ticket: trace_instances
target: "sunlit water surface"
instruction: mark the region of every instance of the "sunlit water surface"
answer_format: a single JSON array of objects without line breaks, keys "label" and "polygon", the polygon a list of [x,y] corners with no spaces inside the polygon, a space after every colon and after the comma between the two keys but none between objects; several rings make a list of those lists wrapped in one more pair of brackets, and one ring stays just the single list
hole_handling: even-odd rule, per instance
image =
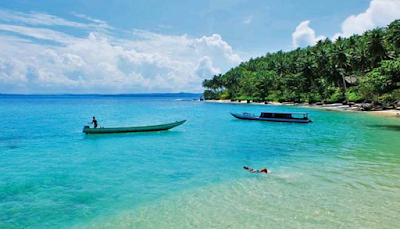
[{"label": "sunlit water surface", "polygon": [[[154,98],[82,96],[0,96],[0,228],[218,228],[398,228],[400,224],[400,119],[376,117],[368,114],[322,111],[317,109],[280,106],[236,105],[200,102],[187,98]],[[94,114],[98,118],[100,126],[125,126],[158,124],[187,119],[185,124],[167,132],[100,135],[84,135],[81,131]],[[308,112],[314,122],[310,124],[295,124],[245,121],[234,119],[228,111],[238,112],[285,111]],[[267,175],[253,174],[241,169],[245,165],[255,168],[266,167],[273,172]]]}]

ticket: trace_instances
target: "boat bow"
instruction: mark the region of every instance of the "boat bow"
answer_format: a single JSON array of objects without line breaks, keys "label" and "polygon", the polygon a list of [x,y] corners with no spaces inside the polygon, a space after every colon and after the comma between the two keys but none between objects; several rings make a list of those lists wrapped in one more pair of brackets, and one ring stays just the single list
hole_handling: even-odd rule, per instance
[{"label": "boat bow", "polygon": [[187,121],[185,120],[181,120],[183,121],[177,121],[173,123],[170,123],[158,125],[147,126],[127,127],[121,127],[101,128],[89,128],[86,126],[84,127],[83,132],[87,134],[92,134],[113,133],[117,133],[138,132],[142,132],[161,131],[168,130],[178,126],[181,125]]}]

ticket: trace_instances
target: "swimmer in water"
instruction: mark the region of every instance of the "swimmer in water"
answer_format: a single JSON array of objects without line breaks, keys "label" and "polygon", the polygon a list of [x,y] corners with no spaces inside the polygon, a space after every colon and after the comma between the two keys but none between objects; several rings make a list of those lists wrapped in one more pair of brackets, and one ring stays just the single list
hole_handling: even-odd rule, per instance
[{"label": "swimmer in water", "polygon": [[268,171],[267,168],[264,168],[260,170],[256,170],[248,167],[249,166],[246,166],[242,167],[250,172],[255,173],[266,173],[267,175]]}]

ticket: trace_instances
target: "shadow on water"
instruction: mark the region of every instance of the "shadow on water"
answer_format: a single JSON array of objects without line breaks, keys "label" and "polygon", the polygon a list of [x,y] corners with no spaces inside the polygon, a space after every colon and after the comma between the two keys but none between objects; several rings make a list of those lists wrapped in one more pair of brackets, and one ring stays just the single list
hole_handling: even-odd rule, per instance
[{"label": "shadow on water", "polygon": [[0,138],[0,148],[3,148],[4,147],[8,149],[15,149],[20,148],[20,141],[18,140],[10,140],[2,141]]},{"label": "shadow on water", "polygon": [[12,150],[20,148],[20,146],[12,144],[8,144],[10,145],[0,146],[0,148],[3,148],[4,146],[4,148]]},{"label": "shadow on water", "polygon": [[268,121],[250,120],[246,120],[234,118],[231,120],[229,121],[236,123],[234,122],[241,123],[260,123],[262,125],[272,125],[270,126],[282,125],[280,126],[284,125],[291,126],[289,125],[298,126],[303,126],[308,124],[309,125],[313,125],[311,124],[315,122],[308,123],[304,123],[286,122],[282,122]]},{"label": "shadow on water", "polygon": [[368,125],[368,127],[383,129],[396,131],[400,131],[400,125]]},{"label": "shadow on water", "polygon": [[166,130],[168,131],[164,131],[144,132],[139,132],[123,133],[119,133],[99,134],[84,134],[84,139],[103,139],[122,138],[130,138],[137,137],[156,136],[177,136],[182,134],[184,132],[178,131],[170,131]]},{"label": "shadow on water", "polygon": [[17,145],[12,144],[10,145],[9,146],[10,149],[16,149],[20,147]]}]

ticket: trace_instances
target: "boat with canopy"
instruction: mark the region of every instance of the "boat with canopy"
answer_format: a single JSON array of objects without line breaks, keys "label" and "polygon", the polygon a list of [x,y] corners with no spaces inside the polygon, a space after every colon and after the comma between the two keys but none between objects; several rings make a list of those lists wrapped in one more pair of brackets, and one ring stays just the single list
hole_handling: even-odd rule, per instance
[{"label": "boat with canopy", "polygon": [[231,115],[239,119],[248,120],[261,121],[282,122],[303,123],[308,123],[312,122],[308,117],[308,113],[294,112],[290,113],[280,112],[263,112],[258,116],[248,113],[238,114],[240,113],[235,113],[231,112]]}]

